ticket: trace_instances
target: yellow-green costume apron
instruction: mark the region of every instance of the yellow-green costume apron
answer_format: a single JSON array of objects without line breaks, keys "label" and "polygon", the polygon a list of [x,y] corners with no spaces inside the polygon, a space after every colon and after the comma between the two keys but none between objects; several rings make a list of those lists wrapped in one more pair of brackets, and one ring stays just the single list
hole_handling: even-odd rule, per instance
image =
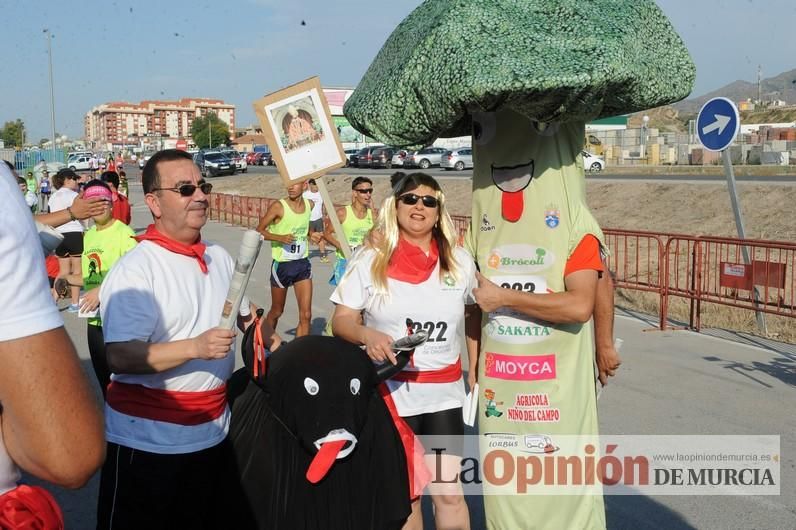
[{"label": "yellow-green costume apron", "polygon": [[[467,242],[483,275],[501,286],[536,293],[562,292],[565,288],[564,277],[565,263],[585,235],[592,234],[602,242],[602,231],[584,203],[584,174],[580,153],[585,131],[583,122],[555,125],[543,130],[512,110],[474,115],[474,184],[472,220]],[[591,324],[553,325],[502,309],[484,316],[478,374],[480,397],[478,415],[482,464],[487,453],[513,439],[513,452],[520,456],[557,456],[557,438],[566,435],[598,435]],[[494,495],[495,490],[484,480],[487,528],[498,530],[543,529],[557,530],[606,528],[602,494],[559,496],[528,494]],[[516,222],[505,220],[504,215],[513,216]]]}]

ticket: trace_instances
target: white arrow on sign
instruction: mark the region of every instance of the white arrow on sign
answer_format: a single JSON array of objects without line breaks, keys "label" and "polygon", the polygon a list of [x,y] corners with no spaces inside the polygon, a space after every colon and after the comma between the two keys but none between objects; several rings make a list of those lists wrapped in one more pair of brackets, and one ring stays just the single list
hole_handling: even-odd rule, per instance
[{"label": "white arrow on sign", "polygon": [[702,132],[705,136],[706,135],[718,129],[718,134],[721,135],[731,120],[731,117],[717,114],[714,114],[715,121],[707,126],[703,127]]}]

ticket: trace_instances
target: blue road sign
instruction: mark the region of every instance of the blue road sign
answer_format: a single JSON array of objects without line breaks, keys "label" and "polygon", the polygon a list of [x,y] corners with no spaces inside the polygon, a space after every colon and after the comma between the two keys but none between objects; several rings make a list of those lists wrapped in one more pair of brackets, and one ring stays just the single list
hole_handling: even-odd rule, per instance
[{"label": "blue road sign", "polygon": [[721,151],[727,148],[733,141],[737,135],[740,127],[740,119],[737,107],[730,99],[718,97],[705,102],[697,117],[697,133],[700,141],[705,148],[712,151]]}]

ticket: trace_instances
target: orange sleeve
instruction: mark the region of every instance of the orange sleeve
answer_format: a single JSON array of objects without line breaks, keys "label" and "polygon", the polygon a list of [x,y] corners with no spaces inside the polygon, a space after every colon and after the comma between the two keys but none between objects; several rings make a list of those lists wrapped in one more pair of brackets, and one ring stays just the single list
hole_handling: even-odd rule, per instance
[{"label": "orange sleeve", "polygon": [[582,239],[568,260],[565,268],[564,277],[581,270],[594,270],[598,272],[603,272],[604,268],[600,252],[600,245],[598,240],[595,236],[588,234]]}]

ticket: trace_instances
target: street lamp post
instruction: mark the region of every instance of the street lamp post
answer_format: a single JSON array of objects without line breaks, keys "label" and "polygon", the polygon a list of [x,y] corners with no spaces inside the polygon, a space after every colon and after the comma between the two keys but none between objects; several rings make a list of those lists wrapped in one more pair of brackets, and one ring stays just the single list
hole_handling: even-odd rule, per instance
[{"label": "street lamp post", "polygon": [[648,124],[649,120],[649,116],[644,115],[642,119],[641,136],[641,158],[645,160],[646,165],[646,154],[647,132]]},{"label": "street lamp post", "polygon": [[52,153],[53,162],[55,159],[55,151],[56,147],[55,138],[55,125],[54,102],[54,89],[52,63],[52,49],[51,45],[52,35],[48,28],[44,28],[43,31],[47,37],[48,51],[49,73],[50,102],[51,118],[51,131]]}]

